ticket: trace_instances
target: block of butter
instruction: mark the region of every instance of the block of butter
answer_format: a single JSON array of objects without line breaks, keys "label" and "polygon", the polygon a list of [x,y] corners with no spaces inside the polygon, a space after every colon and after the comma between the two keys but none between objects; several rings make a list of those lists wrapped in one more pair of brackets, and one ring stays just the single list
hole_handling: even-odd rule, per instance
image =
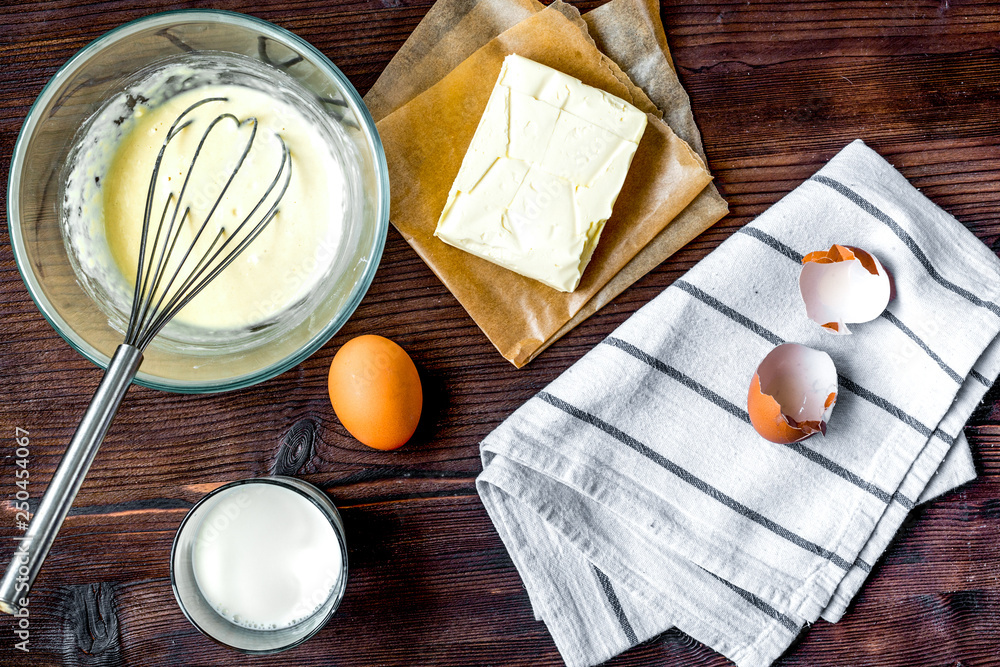
[{"label": "block of butter", "polygon": [[444,242],[566,293],[574,290],[579,283],[622,186],[646,124],[646,115],[626,102],[553,69],[516,55],[508,55],[454,183],[434,234]]}]

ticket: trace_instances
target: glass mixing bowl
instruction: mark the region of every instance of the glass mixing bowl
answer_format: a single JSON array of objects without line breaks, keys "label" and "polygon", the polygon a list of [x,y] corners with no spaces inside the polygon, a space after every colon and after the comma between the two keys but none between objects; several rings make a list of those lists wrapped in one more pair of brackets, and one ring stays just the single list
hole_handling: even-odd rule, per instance
[{"label": "glass mixing bowl", "polygon": [[385,157],[374,123],[360,96],[340,70],[315,48],[290,32],[250,16],[215,10],[186,10],[152,15],[126,24],[95,40],[66,63],[45,87],[26,118],[12,156],[8,194],[8,225],[16,262],[29,293],[45,318],[72,347],[104,369],[123,338],[122,321],[76,271],[62,231],[63,181],[80,130],[111,98],[122,93],[139,72],[168,61],[235,58],[250,59],[253,69],[295,86],[329,131],[347,142],[350,167],[358,183],[347,238],[325,275],[304,302],[306,311],[291,317],[279,317],[266,326],[197,344],[171,333],[169,326],[146,350],[136,382],[147,387],[182,393],[215,392],[245,387],[268,379],[300,363],[325,343],[348,320],[369,287],[380,260],[388,228],[389,188]]}]

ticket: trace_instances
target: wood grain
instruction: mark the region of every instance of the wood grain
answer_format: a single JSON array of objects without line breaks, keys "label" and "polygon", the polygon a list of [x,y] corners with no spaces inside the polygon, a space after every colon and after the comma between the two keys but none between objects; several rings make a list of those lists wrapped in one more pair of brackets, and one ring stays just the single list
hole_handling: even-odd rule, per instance
[{"label": "wood grain", "polygon": [[[664,0],[661,12],[679,73],[691,96],[710,162],[733,213],[518,372],[500,357],[453,298],[393,230],[374,284],[354,316],[330,343],[295,369],[259,386],[222,395],[179,396],[132,388],[31,595],[31,653],[15,651],[11,621],[0,618],[0,665],[118,665],[559,666],[562,662],[543,625],[535,621],[519,578],[475,493],[479,443],[500,421],[742,225],[787,193],[851,140],[861,137],[995,250],[1000,248],[1000,7],[991,2],[707,2]],[[227,481],[274,472],[293,473],[324,488],[341,507],[348,537],[351,576],[343,606],[316,638],[286,653],[252,660],[211,643],[187,623],[172,598],[167,560],[173,535],[186,510],[205,493]],[[967,428],[980,479],[913,514],[840,624],[815,624],[778,664],[804,666],[1000,665],[1000,390],[992,390]],[[17,274],[5,224],[0,230],[0,500],[0,563],[13,551],[13,430],[17,426],[30,430],[32,493],[44,488],[99,379],[99,372],[66,345],[37,312]],[[0,7],[0,183],[6,181],[15,138],[29,107],[48,79],[78,49],[111,28],[154,11],[150,2],[18,2]],[[350,438],[332,414],[325,391],[327,367],[340,344],[363,332],[392,337],[412,354],[424,381],[428,405],[414,441],[392,454],[369,450]],[[271,3],[225,0],[212,6],[246,12],[293,30],[331,57],[363,94],[431,5],[430,0],[280,0]],[[728,661],[675,630],[610,661],[613,667],[727,665]],[[155,9],[201,6],[196,3],[162,2]]]}]

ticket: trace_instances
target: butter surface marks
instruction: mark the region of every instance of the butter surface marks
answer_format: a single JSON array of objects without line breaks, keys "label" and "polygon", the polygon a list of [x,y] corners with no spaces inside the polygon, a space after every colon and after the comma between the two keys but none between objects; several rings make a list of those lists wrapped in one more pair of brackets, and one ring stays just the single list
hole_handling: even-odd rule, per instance
[{"label": "butter surface marks", "polygon": [[646,126],[646,115],[625,101],[553,69],[517,55],[508,55],[449,195],[434,234],[442,241],[561,291],[572,292],[577,286],[598,242]]}]

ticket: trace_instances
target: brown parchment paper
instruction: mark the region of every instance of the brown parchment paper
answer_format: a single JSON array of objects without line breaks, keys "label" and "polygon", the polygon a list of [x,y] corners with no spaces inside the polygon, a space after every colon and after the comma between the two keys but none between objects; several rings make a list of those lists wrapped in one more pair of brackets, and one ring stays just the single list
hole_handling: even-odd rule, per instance
[{"label": "brown parchment paper", "polygon": [[[599,48],[620,66],[634,83],[640,87],[663,113],[663,120],[707,162],[700,134],[691,109],[689,97],[678,78],[671,59],[663,26],[659,16],[659,0],[613,0],[583,16],[590,34]],[[671,223],[646,246],[554,335],[536,351],[536,355],[614,298],[728,213],[728,205],[711,182]]]},{"label": "brown parchment paper", "polygon": [[438,0],[427,13],[363,98],[376,123],[436,83],[478,49],[501,33],[545,8],[536,0]]},{"label": "brown parchment paper", "polygon": [[704,157],[702,141],[691,110],[689,98],[678,78],[670,57],[665,33],[659,17],[659,0],[613,0],[581,16],[598,48],[618,64],[636,85],[642,89],[663,113],[663,118],[671,128],[697,152]]},{"label": "brown parchment paper", "polygon": [[591,85],[648,108],[652,104],[639,89],[631,90],[617,66],[599,52],[583,30],[556,9],[550,7],[516,24],[483,46],[434,85],[377,123],[385,147],[391,187],[391,221],[466,309],[506,359],[521,367],[642,249],[712,180],[698,155],[659,119],[651,116],[614,210],[577,291],[562,293],[445,244],[432,236],[435,226],[506,55],[514,52],[569,74]]},{"label": "brown parchment paper", "polygon": [[[393,59],[364,99],[378,121],[439,81],[465,58],[498,34],[545,7],[535,0],[438,0]],[[596,36],[598,45],[627,71],[627,77],[615,66],[610,68],[631,94],[621,96],[659,117],[663,109],[667,123],[705,158],[686,94],[674,72],[655,0],[614,0],[581,18],[575,9],[556,0],[552,6],[572,21],[586,34],[588,29]],[[525,358],[512,360],[520,367],[686,243],[726,214],[728,207],[711,183],[658,235],[644,247],[560,328]],[[633,85],[632,80],[651,93],[655,105]]]}]

